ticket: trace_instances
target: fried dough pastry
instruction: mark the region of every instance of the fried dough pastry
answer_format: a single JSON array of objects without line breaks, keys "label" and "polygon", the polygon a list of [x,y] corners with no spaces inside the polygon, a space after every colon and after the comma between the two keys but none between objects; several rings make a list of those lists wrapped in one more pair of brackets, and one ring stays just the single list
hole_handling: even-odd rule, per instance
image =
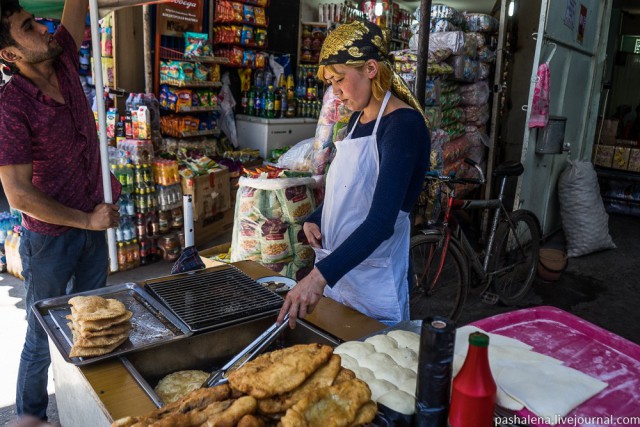
[{"label": "fried dough pastry", "polygon": [[[92,321],[80,320],[76,321],[81,331],[102,331],[122,324],[129,321],[132,318],[133,314],[131,311],[126,311],[125,313],[119,316],[113,318],[107,319],[96,320]],[[74,321],[73,314],[65,317],[68,319]],[[74,311],[73,306],[72,308],[72,314]]]},{"label": "fried dough pastry", "polygon": [[351,426],[358,426],[369,423],[374,419],[376,415],[378,410],[377,405],[374,401],[370,400],[360,407],[356,415],[356,417]]},{"label": "fried dough pastry", "polygon": [[69,299],[69,304],[76,309],[71,313],[75,320],[82,320],[91,321],[103,319],[108,319],[123,315],[127,311],[125,305],[120,301],[113,299],[107,299],[97,296],[77,296]]},{"label": "fried dough pastry", "polygon": [[237,427],[264,427],[267,425],[266,424],[262,419],[257,417],[253,415],[244,415],[240,420],[237,425]]},{"label": "fried dough pastry", "polygon": [[123,323],[117,324],[107,328],[98,331],[86,330],[75,330],[75,327],[73,325],[73,321],[67,324],[73,332],[77,333],[84,338],[91,338],[108,335],[115,335],[125,333],[129,333],[132,327],[130,322],[124,321]]},{"label": "fried dough pastry", "polygon": [[106,346],[96,347],[82,347],[74,345],[71,349],[69,356],[72,357],[85,357],[98,356],[106,354],[111,352],[125,341],[128,339],[128,333],[121,338],[117,341],[112,344]]},{"label": "fried dough pastry", "polygon": [[356,378],[356,374],[351,370],[350,369],[342,368],[338,373],[332,385],[337,385],[343,382],[351,380]]},{"label": "fried dough pastry", "polygon": [[[210,405],[217,402],[227,400],[231,394],[231,390],[229,386],[225,384],[210,388],[204,388],[196,390],[176,402],[171,403],[153,411],[145,416],[131,417],[125,417],[113,422],[111,427],[141,427],[153,425],[158,426],[162,425],[169,426],[192,426],[190,412],[193,411],[199,411],[206,408]],[[208,417],[208,415],[204,417],[205,422]]]},{"label": "fried dough pastry", "polygon": [[[357,378],[334,386],[315,390],[302,400],[289,409],[281,421],[283,427],[343,427],[350,426],[357,420],[363,424],[371,421],[375,415],[370,409],[363,410],[361,420],[359,416],[360,408],[371,401],[371,394],[367,384]],[[366,419],[364,415],[370,415],[370,419]]]},{"label": "fried dough pastry", "polygon": [[72,331],[73,336],[74,346],[90,348],[99,347],[104,347],[109,346],[117,342],[123,342],[123,338],[128,338],[129,334],[130,328],[121,333],[117,334],[110,334],[88,338],[83,337],[82,335],[77,332],[73,324],[69,324]]},{"label": "fried dough pastry", "polygon": [[258,410],[263,413],[268,414],[273,414],[285,411],[302,399],[313,390],[324,387],[331,386],[341,369],[340,362],[340,356],[336,355],[332,355],[328,362],[317,370],[298,387],[290,392],[281,395],[277,395],[270,398],[264,399],[258,401]]},{"label": "fried dough pastry", "polygon": [[211,427],[234,427],[244,416],[255,412],[257,405],[256,399],[251,396],[245,396],[231,402],[233,403],[225,410],[211,415],[202,426]]},{"label": "fried dough pastry", "polygon": [[332,348],[328,346],[319,344],[309,344],[307,345],[298,345],[263,354],[229,375],[229,383],[231,387],[258,399],[262,399],[291,391],[301,384],[329,359],[332,353]]}]

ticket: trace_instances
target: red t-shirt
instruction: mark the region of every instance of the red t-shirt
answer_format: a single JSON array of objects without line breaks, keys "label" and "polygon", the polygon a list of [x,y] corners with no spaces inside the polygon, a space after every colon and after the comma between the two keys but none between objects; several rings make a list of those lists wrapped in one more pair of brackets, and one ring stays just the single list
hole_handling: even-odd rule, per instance
[{"label": "red t-shirt", "polygon": [[[93,113],[84,93],[78,74],[79,58],[75,41],[64,27],[60,26],[54,37],[65,51],[54,63],[60,90],[66,103],[62,104],[45,95],[30,80],[15,74],[0,92],[0,166],[32,163],[33,167],[32,184],[41,191],[66,206],[89,213],[104,200],[99,145]],[[28,230],[47,235],[60,235],[70,228],[43,222],[24,214],[23,224]],[[111,173],[113,201],[118,199],[122,187]]]}]

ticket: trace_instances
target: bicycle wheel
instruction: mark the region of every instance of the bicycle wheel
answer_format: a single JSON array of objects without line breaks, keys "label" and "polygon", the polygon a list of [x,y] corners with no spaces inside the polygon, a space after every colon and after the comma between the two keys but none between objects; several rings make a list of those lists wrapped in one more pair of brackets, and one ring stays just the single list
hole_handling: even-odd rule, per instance
[{"label": "bicycle wheel", "polygon": [[466,262],[454,240],[450,240],[442,268],[435,284],[433,283],[440,266],[442,255],[442,249],[439,244],[440,236],[426,235],[419,234],[411,238],[410,245],[410,254],[413,264],[413,281],[411,285],[410,302],[412,317],[442,316],[455,321],[460,316],[468,291],[468,278]]},{"label": "bicycle wheel", "polygon": [[526,295],[532,285],[538,262],[540,242],[540,230],[538,220],[532,212],[525,210],[517,210],[510,214],[511,223],[504,220],[499,226],[496,233],[496,238],[491,256],[491,271],[493,275],[492,287],[504,304],[511,305],[515,304]]}]

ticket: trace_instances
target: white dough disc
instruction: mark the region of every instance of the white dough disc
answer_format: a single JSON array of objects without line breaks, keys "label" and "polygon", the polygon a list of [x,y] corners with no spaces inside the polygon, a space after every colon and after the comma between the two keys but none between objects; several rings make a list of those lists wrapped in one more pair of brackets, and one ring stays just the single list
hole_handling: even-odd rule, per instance
[{"label": "white dough disc", "polygon": [[341,344],[333,350],[335,354],[347,354],[352,357],[357,361],[364,359],[368,355],[375,352],[375,347],[372,345],[367,343],[356,341],[348,341]]},{"label": "white dough disc", "polygon": [[394,360],[399,366],[413,370],[415,372],[417,371],[418,359],[417,354],[408,348],[395,348],[397,349],[392,349],[387,352],[386,353],[394,359]]},{"label": "white dough disc", "polygon": [[388,353],[390,350],[398,348],[397,342],[392,338],[384,334],[379,334],[368,338],[363,342],[367,343],[372,344],[375,348],[377,352]]},{"label": "white dough disc", "polygon": [[346,369],[348,369],[354,371],[356,367],[357,369],[359,366],[357,360],[345,353],[341,353],[343,354],[339,354],[339,355],[341,359],[341,366]]},{"label": "white dough disc", "polygon": [[387,370],[392,366],[398,366],[395,362],[390,356],[385,353],[373,353],[368,355],[362,359],[358,359],[358,362],[361,367],[365,367],[373,371],[377,378],[380,372]]},{"label": "white dough disc", "polygon": [[398,389],[407,393],[414,397],[416,396],[417,377],[415,377],[406,380],[398,385]]},{"label": "white dough disc", "polygon": [[387,381],[378,379],[374,379],[367,382],[368,385],[371,391],[371,400],[377,401],[379,397],[393,390],[397,390],[397,387],[391,383]]},{"label": "white dough disc", "polygon": [[375,376],[371,370],[367,368],[359,367],[355,367],[357,368],[352,369],[357,378],[367,383],[370,381],[375,379]]},{"label": "white dough disc", "polygon": [[378,403],[382,404],[395,411],[407,415],[412,415],[415,411],[415,398],[407,393],[403,391],[399,390],[392,390],[383,395],[378,399]]},{"label": "white dough disc", "polygon": [[396,365],[394,366],[388,366],[387,369],[377,370],[379,371],[373,371],[377,379],[383,379],[388,381],[395,385],[398,385],[407,380],[412,378],[416,378],[416,374],[409,369],[405,368]]},{"label": "white dough disc", "polygon": [[417,355],[419,351],[420,339],[420,335],[416,333],[408,331],[398,330],[393,330],[395,331],[390,331],[387,335],[394,339],[396,341],[399,348],[408,348],[413,350]]}]

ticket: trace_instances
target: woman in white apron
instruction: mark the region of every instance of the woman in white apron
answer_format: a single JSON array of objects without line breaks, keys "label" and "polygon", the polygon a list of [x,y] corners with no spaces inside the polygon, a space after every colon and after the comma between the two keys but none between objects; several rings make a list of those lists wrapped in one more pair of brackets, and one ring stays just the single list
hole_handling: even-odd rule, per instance
[{"label": "woman in white apron", "polygon": [[334,93],[354,114],[350,120],[348,137],[335,143],[336,153],[326,178],[325,202],[304,223],[305,234],[316,253],[316,267],[289,292],[279,316],[280,322],[288,312],[290,325],[295,326],[296,318],[304,318],[324,295],[390,325],[409,318],[408,279],[410,227],[409,212],[420,192],[429,159],[430,141],[421,107],[387,60],[386,41],[380,28],[374,24],[357,21],[339,27],[328,35],[322,47],[318,76],[332,86]]}]

